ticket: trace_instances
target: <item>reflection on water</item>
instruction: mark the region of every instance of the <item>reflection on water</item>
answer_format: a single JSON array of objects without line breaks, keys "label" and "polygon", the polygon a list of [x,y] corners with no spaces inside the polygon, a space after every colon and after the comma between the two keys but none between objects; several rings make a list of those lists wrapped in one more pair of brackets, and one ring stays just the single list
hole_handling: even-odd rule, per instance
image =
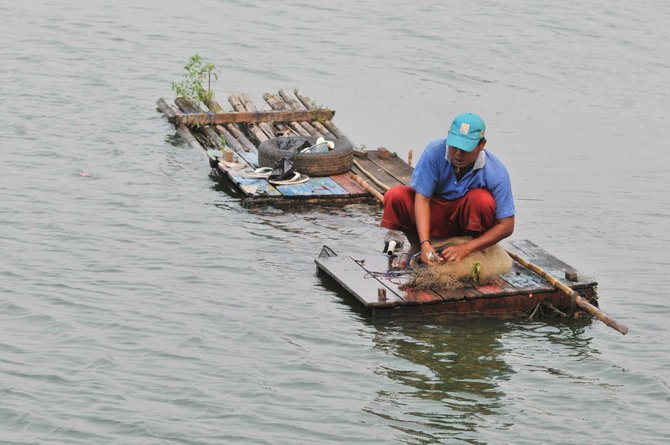
[{"label": "reflection on water", "polygon": [[[500,401],[506,394],[500,389],[500,381],[508,380],[514,371],[504,360],[506,349],[500,339],[511,327],[510,323],[484,320],[458,321],[444,317],[432,317],[428,319],[370,319],[377,330],[374,340],[377,347],[387,353],[404,359],[398,367],[382,366],[375,371],[401,384],[406,389],[395,392],[381,391],[370,411],[394,421],[394,427],[416,436],[423,437],[426,442],[464,432],[475,432],[484,418],[496,414],[501,406]],[[401,406],[412,406],[410,411],[403,410]],[[401,409],[390,411],[390,406]]]},{"label": "reflection on water", "polygon": [[[584,335],[584,328],[590,321],[555,322],[551,320],[528,323],[521,321],[514,322],[484,319],[458,320],[448,316],[438,316],[404,318],[400,316],[391,318],[366,318],[368,323],[375,328],[374,343],[377,348],[402,360],[386,362],[374,371],[401,385],[395,390],[380,390],[367,411],[387,420],[390,426],[411,436],[413,443],[433,443],[438,440],[459,438],[475,443],[490,429],[507,430],[514,425],[514,416],[509,416],[507,403],[512,396],[504,390],[505,383],[517,372],[507,360],[519,354],[527,357],[546,349],[546,341],[558,347],[572,357],[587,357],[595,353],[590,347],[590,337]],[[538,363],[526,370],[543,372],[575,380],[580,378]],[[513,350],[515,337],[534,339],[537,350]]]}]

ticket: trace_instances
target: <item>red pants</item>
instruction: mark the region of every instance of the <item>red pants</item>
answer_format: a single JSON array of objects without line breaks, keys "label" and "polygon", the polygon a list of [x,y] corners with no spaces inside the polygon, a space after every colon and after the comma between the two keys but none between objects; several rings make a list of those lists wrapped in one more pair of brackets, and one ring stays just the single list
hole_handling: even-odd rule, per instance
[{"label": "red pants", "polygon": [[[482,187],[468,191],[462,198],[450,201],[434,196],[430,201],[430,237],[445,238],[456,236],[480,234],[493,227],[496,223],[495,211],[496,203],[490,192]],[[414,200],[416,192],[410,186],[394,186],[384,194],[384,210],[380,227],[405,232],[416,232],[416,223],[414,209]]]}]

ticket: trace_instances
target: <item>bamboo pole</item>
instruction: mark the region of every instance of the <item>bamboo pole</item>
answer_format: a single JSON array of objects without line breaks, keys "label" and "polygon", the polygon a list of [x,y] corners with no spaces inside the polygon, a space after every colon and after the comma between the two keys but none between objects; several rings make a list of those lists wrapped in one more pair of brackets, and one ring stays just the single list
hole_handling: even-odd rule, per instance
[{"label": "bamboo pole", "polygon": [[[236,124],[231,123],[224,126],[218,125],[216,127],[219,132],[224,135],[227,141],[229,137],[232,142],[233,140],[235,145],[229,144],[235,151],[257,152],[257,150],[255,146],[239,129]],[[214,100],[211,100],[208,104],[209,109],[215,112],[220,112],[224,109]],[[239,151],[236,146],[240,147]]]},{"label": "bamboo pole", "polygon": [[[221,125],[216,125],[215,128],[219,134],[224,136],[227,144],[232,150],[239,153],[242,152],[246,152],[245,148],[225,126]],[[212,100],[207,106],[211,109],[216,108],[221,109],[220,105],[216,102]],[[232,123],[228,125],[233,125]]]},{"label": "bamboo pole", "polygon": [[[286,110],[287,106],[282,100],[276,96],[268,93],[263,94],[263,98],[270,106],[274,110]],[[311,135],[304,127],[297,122],[297,120],[293,120],[288,123],[290,128],[291,128],[301,136],[306,137],[310,137]]]},{"label": "bamboo pole", "polygon": [[[245,109],[249,112],[259,112],[249,96],[245,93],[241,93],[238,97]],[[272,126],[267,123],[263,122],[258,124],[259,127],[264,133],[268,138],[274,138],[275,136]]]},{"label": "bamboo pole", "polygon": [[[175,125],[180,135],[186,140],[190,147],[199,150],[206,151],[204,148],[195,137],[187,126],[173,122]],[[160,98],[157,103],[159,107],[168,118],[168,120],[170,115],[175,116],[175,111],[172,107],[168,105],[166,101]]]},{"label": "bamboo pole", "polygon": [[[246,126],[249,132],[256,140],[258,144],[268,139],[267,135],[265,134],[257,124],[250,123]],[[228,98],[229,103],[232,105],[233,109],[239,112],[245,112],[247,111],[245,107],[240,100],[238,96],[234,95],[230,95]]]},{"label": "bamboo pole", "polygon": [[160,98],[157,102],[158,106],[165,115],[167,117],[168,121],[169,122],[174,124],[176,117],[175,112],[167,103],[163,98]]},{"label": "bamboo pole", "polygon": [[[285,89],[281,89],[279,92],[280,96],[289,104],[294,111],[306,111],[308,110],[305,105],[293,96]],[[336,136],[329,131],[325,126],[318,121],[315,120],[311,122],[311,126],[327,140],[331,140],[336,139]]]},{"label": "bamboo pole", "polygon": [[[298,100],[293,97],[284,89],[280,89],[278,92],[280,97],[286,105],[287,109],[295,111],[306,111],[299,102]],[[299,123],[313,136],[322,136],[322,134],[317,130],[307,121],[303,121]]]},{"label": "bamboo pole", "polygon": [[[209,125],[204,125],[200,127],[211,143],[219,150],[223,149],[223,145],[217,132]],[[197,107],[184,98],[179,97],[175,99],[176,105],[184,112],[188,113],[193,112],[197,112],[199,111]]]},{"label": "bamboo pole", "polygon": [[540,267],[531,262],[508,250],[507,253],[515,260],[525,267],[531,270],[546,280],[555,287],[562,293],[568,297],[573,298],[576,304],[590,314],[610,327],[624,335],[628,333],[629,328],[613,319],[579,295],[579,293],[559,281]]},{"label": "bamboo pole", "polygon": [[352,180],[359,184],[363,189],[369,193],[375,198],[383,205],[384,200],[383,195],[371,186],[370,184],[357,174],[350,172],[350,176]]}]

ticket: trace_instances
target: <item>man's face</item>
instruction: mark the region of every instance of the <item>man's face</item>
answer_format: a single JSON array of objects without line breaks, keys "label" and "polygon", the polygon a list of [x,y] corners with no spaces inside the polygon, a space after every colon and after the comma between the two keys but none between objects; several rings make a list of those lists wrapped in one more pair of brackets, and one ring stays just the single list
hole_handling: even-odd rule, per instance
[{"label": "man's face", "polygon": [[485,143],[485,140],[483,140],[470,152],[465,151],[452,146],[448,146],[450,157],[451,163],[456,167],[460,169],[469,167],[474,164],[479,154],[484,147]]}]

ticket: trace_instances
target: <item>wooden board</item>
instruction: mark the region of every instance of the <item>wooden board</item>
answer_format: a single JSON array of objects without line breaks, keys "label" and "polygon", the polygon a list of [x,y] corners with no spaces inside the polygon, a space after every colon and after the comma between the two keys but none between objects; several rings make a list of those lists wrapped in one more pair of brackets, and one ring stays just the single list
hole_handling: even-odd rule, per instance
[{"label": "wooden board", "polygon": [[332,194],[328,188],[323,186],[319,181],[314,180],[314,178],[310,178],[309,180],[301,184],[281,185],[274,186],[286,197],[303,196],[327,196]]},{"label": "wooden board", "polygon": [[410,181],[413,172],[413,168],[396,155],[394,154],[387,158],[383,158],[379,156],[379,150],[367,151],[367,159],[381,168],[387,173],[396,179],[400,184],[408,185]]},{"label": "wooden board", "polygon": [[[526,311],[532,308],[541,301],[550,301],[557,307],[570,307],[569,299],[564,297],[544,279],[515,262],[513,268],[492,284],[471,287],[442,289],[436,292],[412,290],[401,290],[400,286],[409,279],[410,275],[399,275],[389,272],[388,258],[382,254],[354,258],[346,256],[340,256],[316,259],[318,268],[332,277],[367,307],[378,309],[386,307],[399,307],[408,308],[422,305],[421,312],[450,312],[462,314],[478,314],[501,315]],[[568,266],[531,242],[525,240],[514,243],[523,247],[528,252],[532,251],[535,260],[542,260],[543,264]],[[398,296],[392,303],[385,302],[381,306],[377,296],[380,285],[385,288],[388,295]],[[592,281],[584,281],[579,283],[570,283],[575,287],[583,287],[586,293],[593,295],[596,283]],[[430,308],[432,305],[445,306],[444,309]]]},{"label": "wooden board", "polygon": [[345,196],[351,194],[336,182],[330,177],[314,177],[316,178],[311,178],[314,182],[320,184],[323,188],[327,190],[333,195],[341,195]]},{"label": "wooden board", "polygon": [[[397,186],[403,184],[376,164],[366,158],[354,158],[359,163],[361,167],[373,175],[379,181],[389,187]],[[370,185],[382,193],[386,191],[376,184],[356,166],[353,166],[350,170],[357,174],[370,183]]]},{"label": "wooden board", "polygon": [[[393,307],[404,303],[402,298],[391,289],[386,286],[376,278],[368,275],[354,259],[348,256],[335,256],[331,257],[318,258],[314,261],[319,269],[325,272],[341,285],[347,291],[367,307]],[[379,301],[379,289],[385,289],[386,301]]]},{"label": "wooden board", "polygon": [[568,281],[565,277],[566,271],[572,271],[577,272],[575,269],[552,255],[529,240],[516,240],[508,243],[508,249],[542,268],[559,281],[568,286],[576,289],[596,285],[593,279],[582,273],[577,273],[578,279],[576,282]]},{"label": "wooden board", "polygon": [[[400,295],[406,304],[416,304],[439,303],[443,302],[444,298],[438,293],[430,291],[410,290],[408,291],[398,288],[410,278],[407,276],[393,277],[395,276],[385,276],[377,277],[378,280],[398,295]],[[359,259],[359,265],[366,271],[385,272],[389,270],[388,257],[382,253],[377,255],[370,255]]]},{"label": "wooden board", "polygon": [[349,173],[339,175],[331,176],[331,179],[352,195],[369,195],[361,186],[352,179]]}]

